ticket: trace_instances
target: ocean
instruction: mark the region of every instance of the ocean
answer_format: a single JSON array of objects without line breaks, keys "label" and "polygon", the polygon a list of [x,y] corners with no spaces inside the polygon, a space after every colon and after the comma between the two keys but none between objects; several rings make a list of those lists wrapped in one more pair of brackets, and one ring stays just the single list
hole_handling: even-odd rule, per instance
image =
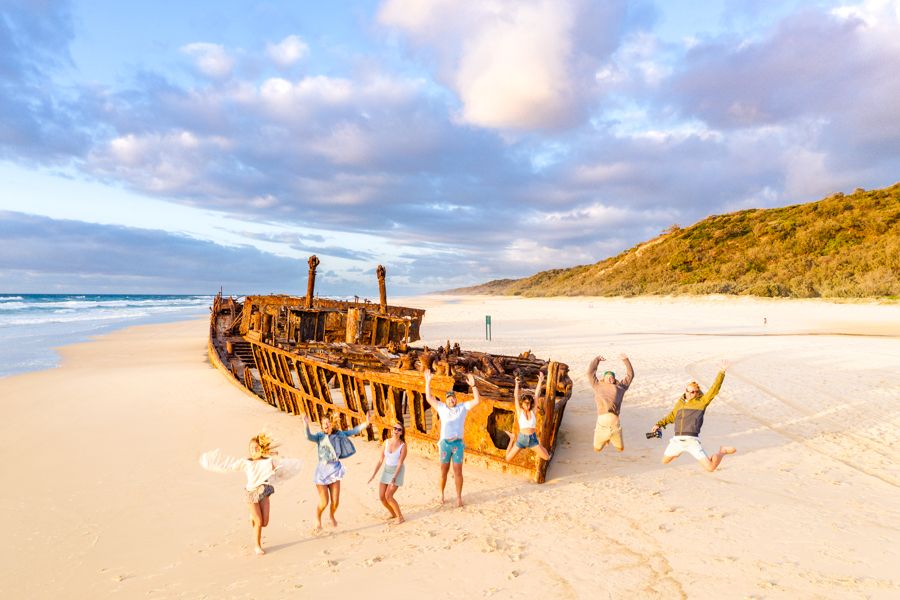
[{"label": "ocean", "polygon": [[207,316],[214,296],[188,295],[102,295],[80,294],[0,294],[0,377],[58,366],[60,358],[54,347],[86,341],[89,337],[132,325],[167,322]]}]

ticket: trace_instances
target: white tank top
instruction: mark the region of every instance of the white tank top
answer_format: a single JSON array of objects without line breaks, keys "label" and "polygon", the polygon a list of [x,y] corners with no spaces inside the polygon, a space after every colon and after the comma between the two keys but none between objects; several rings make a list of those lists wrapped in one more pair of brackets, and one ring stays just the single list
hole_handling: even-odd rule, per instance
[{"label": "white tank top", "polygon": [[525,416],[525,411],[521,410],[518,413],[518,421],[520,430],[523,429],[536,429],[536,414],[532,409],[530,418]]},{"label": "white tank top", "polygon": [[388,444],[386,440],[384,447],[385,466],[397,466],[399,462],[401,452],[405,444],[401,443],[393,453],[388,450]]}]

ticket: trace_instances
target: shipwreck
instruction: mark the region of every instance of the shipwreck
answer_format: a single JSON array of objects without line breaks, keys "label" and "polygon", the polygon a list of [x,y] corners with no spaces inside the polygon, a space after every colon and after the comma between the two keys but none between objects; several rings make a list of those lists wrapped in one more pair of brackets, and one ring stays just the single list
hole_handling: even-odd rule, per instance
[{"label": "shipwreck", "polygon": [[360,424],[369,410],[374,412],[367,439],[380,441],[387,438],[394,420],[405,423],[408,447],[414,452],[436,456],[440,429],[439,417],[425,400],[423,370],[433,370],[432,392],[439,400],[452,388],[461,402],[473,399],[465,377],[470,373],[475,377],[481,397],[481,403],[468,414],[464,437],[467,461],[495,470],[523,475],[542,484],[549,464],[532,452],[520,452],[509,464],[504,460],[510,432],[515,432],[513,393],[515,374],[521,375],[524,390],[534,389],[540,372],[545,373],[545,387],[536,408],[538,438],[553,456],[560,426],[573,387],[567,364],[539,359],[527,351],[515,357],[465,350],[450,342],[435,348],[411,346],[418,340],[425,310],[387,305],[385,267],[377,266],[380,302],[335,300],[315,296],[317,256],[309,257],[307,296],[251,295],[241,299],[223,296],[220,290],[211,307],[208,353],[212,364],[224,371],[244,391],[281,410],[319,423],[331,413],[336,413],[344,429]]}]

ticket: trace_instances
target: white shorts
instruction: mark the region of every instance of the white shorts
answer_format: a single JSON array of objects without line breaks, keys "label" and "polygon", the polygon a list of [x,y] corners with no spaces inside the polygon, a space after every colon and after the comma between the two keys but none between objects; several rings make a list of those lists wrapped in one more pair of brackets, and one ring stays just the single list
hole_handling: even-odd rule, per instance
[{"label": "white shorts", "polygon": [[694,436],[672,436],[663,455],[667,457],[676,457],[685,452],[690,453],[696,460],[708,460],[709,458],[707,454],[702,447],[699,438]]}]

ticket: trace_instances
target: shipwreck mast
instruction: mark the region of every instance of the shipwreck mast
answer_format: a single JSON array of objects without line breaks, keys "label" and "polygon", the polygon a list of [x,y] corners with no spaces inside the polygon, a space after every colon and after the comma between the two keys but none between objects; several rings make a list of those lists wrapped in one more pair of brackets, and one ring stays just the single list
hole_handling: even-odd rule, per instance
[{"label": "shipwreck mast", "polygon": [[314,289],[315,287],[316,269],[320,262],[316,255],[309,256],[308,263],[309,267],[306,300],[306,308],[310,310],[313,306]]},{"label": "shipwreck mast", "polygon": [[376,269],[377,279],[378,277],[379,291],[380,311],[383,315],[387,313],[387,298],[385,276],[386,278],[386,268],[382,265],[378,265]]}]

